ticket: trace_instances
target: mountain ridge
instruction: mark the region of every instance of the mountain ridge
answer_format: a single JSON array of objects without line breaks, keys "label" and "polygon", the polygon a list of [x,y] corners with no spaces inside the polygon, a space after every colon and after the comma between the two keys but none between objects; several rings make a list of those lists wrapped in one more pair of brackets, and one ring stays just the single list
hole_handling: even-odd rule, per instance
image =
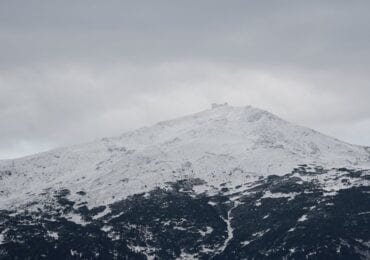
[{"label": "mountain ridge", "polygon": [[0,163],[8,163],[15,160],[19,160],[41,155],[62,149],[66,149],[96,143],[100,141],[112,140],[116,140],[121,138],[127,136],[133,135],[134,133],[144,131],[151,128],[161,125],[165,125],[170,123],[174,123],[185,119],[197,117],[202,115],[202,114],[224,109],[250,109],[255,111],[260,114],[264,114],[270,116],[270,117],[283,122],[288,123],[297,127],[303,128],[321,135],[351,146],[360,147],[367,149],[370,149],[370,146],[354,144],[344,141],[326,134],[324,134],[309,127],[303,126],[289,122],[274,114],[266,110],[254,107],[250,105],[238,107],[231,106],[226,103],[224,104],[213,104],[217,106],[193,114],[181,116],[176,118],[160,121],[154,124],[148,126],[144,126],[139,128],[128,131],[120,135],[112,137],[105,137],[99,138],[95,140],[77,144],[58,147],[54,148],[44,151],[20,157],[5,159],[0,159]]},{"label": "mountain ridge", "polygon": [[[0,198],[0,205],[16,205],[29,196],[25,193],[37,194],[50,187],[69,187],[73,190],[82,189],[89,193],[98,193],[89,200],[93,205],[106,204],[112,197],[121,198],[141,192],[146,192],[167,182],[189,177],[205,179],[216,187],[225,182],[242,182],[251,176],[275,174],[285,174],[301,164],[312,164],[322,166],[351,167],[356,168],[369,163],[369,153],[364,147],[348,144],[321,134],[313,130],[292,124],[266,111],[249,106],[243,107],[235,107],[225,105],[176,119],[160,122],[152,126],[128,132],[114,138],[104,138],[98,141],[54,150],[14,160],[3,161],[0,165],[0,170],[16,172],[12,178],[6,178],[3,183],[8,195],[13,194],[18,199],[14,200],[7,197]],[[225,172],[238,172],[237,177],[230,178]],[[117,186],[126,188],[124,192],[110,192],[116,190]]]}]

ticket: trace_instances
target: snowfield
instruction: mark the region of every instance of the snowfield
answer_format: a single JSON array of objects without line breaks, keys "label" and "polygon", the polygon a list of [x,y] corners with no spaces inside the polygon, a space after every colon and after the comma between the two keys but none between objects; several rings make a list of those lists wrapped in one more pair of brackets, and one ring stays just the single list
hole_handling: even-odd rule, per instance
[{"label": "snowfield", "polygon": [[[210,193],[221,188],[221,184],[226,183],[226,187],[234,187],[238,185],[256,181],[261,176],[287,174],[299,165],[317,165],[327,168],[334,167],[338,168],[343,167],[354,169],[370,169],[370,153],[368,148],[349,144],[321,134],[313,130],[289,123],[270,113],[253,107],[234,107],[223,105],[192,115],[173,120],[158,123],[150,127],[145,127],[114,138],[105,138],[95,142],[59,149],[14,160],[0,161],[0,209],[16,208],[36,200],[40,201],[47,200],[47,191],[66,189],[71,191],[70,199],[77,202],[86,202],[89,208],[109,204],[135,194],[149,192],[157,187],[166,188],[168,183],[187,178],[197,178],[206,180],[207,184],[197,186],[196,191]],[[329,172],[317,178],[329,192],[348,187],[341,182],[336,182],[334,176]]]}]

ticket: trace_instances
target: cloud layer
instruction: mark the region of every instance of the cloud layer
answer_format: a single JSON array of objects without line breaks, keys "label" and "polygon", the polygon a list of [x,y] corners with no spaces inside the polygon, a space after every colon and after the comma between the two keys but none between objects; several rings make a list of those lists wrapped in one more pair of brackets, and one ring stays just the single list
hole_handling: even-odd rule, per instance
[{"label": "cloud layer", "polygon": [[252,105],[269,110],[291,121],[311,127],[352,143],[370,145],[370,89],[369,85],[370,51],[369,37],[370,17],[366,14],[370,5],[365,1],[350,2],[346,1],[260,1],[256,2],[246,1],[105,1],[21,1],[13,0],[0,2],[0,158],[10,158],[61,146],[83,142],[106,136],[116,135],[131,129],[205,109],[213,102],[228,102],[233,105]]}]

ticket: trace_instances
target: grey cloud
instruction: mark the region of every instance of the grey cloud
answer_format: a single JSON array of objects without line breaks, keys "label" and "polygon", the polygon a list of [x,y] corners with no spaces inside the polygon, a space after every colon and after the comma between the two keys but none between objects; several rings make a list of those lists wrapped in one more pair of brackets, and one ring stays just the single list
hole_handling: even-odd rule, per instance
[{"label": "grey cloud", "polygon": [[2,48],[3,66],[15,61],[17,65],[27,62],[40,61],[44,62],[57,61],[111,62],[123,60],[138,63],[184,60],[194,60],[220,62],[240,65],[265,67],[278,66],[317,68],[328,68],[349,62],[358,69],[369,59],[368,45],[370,36],[366,33],[370,18],[367,14],[367,2],[350,3],[343,1],[312,1],[306,2],[278,1],[261,1],[257,3],[250,1],[157,1],[153,3],[142,1],[111,1],[107,2],[97,1],[55,1],[51,2],[31,1],[24,2],[12,1],[3,1],[1,9],[0,17],[2,45],[7,48]]},{"label": "grey cloud", "polygon": [[370,103],[369,70],[370,66],[369,3],[365,1],[224,1],[213,0],[195,1],[37,1],[4,0],[0,2],[0,158],[22,155],[58,146],[83,142],[106,136],[116,135],[134,128],[204,109],[212,102],[228,102],[235,105],[253,105],[267,109],[295,122],[318,129],[350,142],[370,145],[367,133],[370,129]]}]

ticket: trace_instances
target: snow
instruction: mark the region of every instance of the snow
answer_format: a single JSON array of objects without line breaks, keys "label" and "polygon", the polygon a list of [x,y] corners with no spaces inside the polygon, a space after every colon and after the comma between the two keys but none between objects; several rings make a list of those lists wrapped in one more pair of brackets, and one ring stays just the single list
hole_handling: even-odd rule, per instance
[{"label": "snow", "polygon": [[93,217],[94,221],[96,219],[98,219],[110,213],[111,213],[111,209],[108,207],[107,206],[104,210]]},{"label": "snow", "polygon": [[176,258],[178,260],[192,260],[197,259],[199,258],[195,255],[190,254],[183,251],[181,251],[180,257]]},{"label": "snow", "polygon": [[298,220],[298,222],[303,222],[307,220],[307,218],[308,220],[307,215],[302,215]]},{"label": "snow", "polygon": [[83,256],[76,250],[71,249],[70,252],[71,256],[81,256],[79,257]]},{"label": "snow", "polygon": [[235,201],[233,206],[227,213],[227,218],[222,218],[225,223],[226,223],[227,227],[227,236],[223,244],[218,250],[218,254],[221,254],[227,247],[230,241],[233,239],[234,235],[234,229],[231,224],[232,218],[231,214],[232,214],[233,209],[234,209],[239,206],[239,204],[240,202]]},{"label": "snow", "polygon": [[[344,181],[349,178],[346,176],[347,172],[343,172],[333,169],[318,175],[304,175],[296,174],[296,176],[300,178],[304,181],[311,182],[316,181],[324,191],[324,196],[333,196],[337,195],[337,192],[344,189],[348,189],[353,187],[364,186],[370,186],[370,179],[364,180],[364,178],[354,176],[350,178],[350,182]],[[369,175],[370,171],[366,170],[363,174],[365,175]]]},{"label": "snow", "polygon": [[279,193],[281,192],[273,193],[269,192],[271,191],[266,191],[262,197],[263,198],[288,198],[288,200],[293,200],[299,193],[292,192],[290,193]]},{"label": "snow", "polygon": [[90,223],[85,221],[84,221],[80,215],[73,213],[68,213],[70,214],[66,215],[66,219],[79,225],[85,226]]},{"label": "snow", "polygon": [[365,215],[370,214],[370,211],[366,212],[363,212],[357,214],[359,215]]},{"label": "snow", "polygon": [[4,236],[1,232],[0,234],[0,245],[4,244],[5,240]]},{"label": "snow", "polygon": [[108,232],[111,231],[113,227],[112,226],[108,226],[106,225],[104,226],[100,229],[104,232]]},{"label": "snow", "polygon": [[59,236],[57,232],[51,231],[47,231],[47,235],[52,238],[56,240],[60,237]]},{"label": "snow", "polygon": [[185,231],[188,229],[180,226],[175,226],[173,228],[176,230]]},{"label": "snow", "polygon": [[[115,138],[106,138],[90,143],[62,148],[18,159],[0,161],[1,190],[3,195],[0,199],[0,209],[16,208],[31,201],[44,199],[42,193],[46,190],[51,191],[68,188],[71,192],[68,198],[77,202],[87,202],[87,207],[92,207],[109,204],[137,193],[145,193],[157,187],[166,187],[166,182],[189,178],[199,178],[207,181],[207,185],[196,186],[196,193],[212,193],[224,183],[230,188],[240,184],[250,183],[259,177],[274,174],[282,175],[290,172],[300,164],[309,164],[329,167],[370,168],[370,154],[364,147],[348,144],[321,134],[315,131],[289,123],[270,113],[253,107],[233,107],[225,104],[198,113],[129,132]],[[328,194],[349,186],[332,177],[329,181],[320,176],[316,176]],[[274,194],[265,194],[266,197],[276,196],[292,198],[294,194]],[[349,185],[362,185],[360,180]],[[85,191],[86,195],[76,194],[80,191]],[[12,171],[11,176],[6,175],[6,171]],[[304,178],[313,178],[311,175]]]},{"label": "snow", "polygon": [[134,245],[128,245],[128,246],[131,250],[135,252],[139,252],[143,254],[147,257],[148,260],[153,260],[155,259],[155,255],[152,255],[155,253],[156,249],[152,247],[146,247]]},{"label": "snow", "polygon": [[216,206],[217,204],[217,203],[210,201],[207,203],[212,206]]},{"label": "snow", "polygon": [[201,235],[201,236],[205,237],[207,235],[212,233],[213,232],[213,228],[209,226],[207,226],[205,231],[201,230],[199,230],[199,232]]},{"label": "snow", "polygon": [[265,234],[271,230],[269,229],[265,229],[267,230],[260,231],[253,234],[252,235],[252,236],[257,237],[261,237]]},{"label": "snow", "polygon": [[249,240],[245,241],[242,241],[241,244],[243,247],[248,245],[254,240],[247,241]]},{"label": "snow", "polygon": [[110,238],[114,241],[120,240],[120,235],[119,235],[115,233],[109,233],[108,236]]}]

